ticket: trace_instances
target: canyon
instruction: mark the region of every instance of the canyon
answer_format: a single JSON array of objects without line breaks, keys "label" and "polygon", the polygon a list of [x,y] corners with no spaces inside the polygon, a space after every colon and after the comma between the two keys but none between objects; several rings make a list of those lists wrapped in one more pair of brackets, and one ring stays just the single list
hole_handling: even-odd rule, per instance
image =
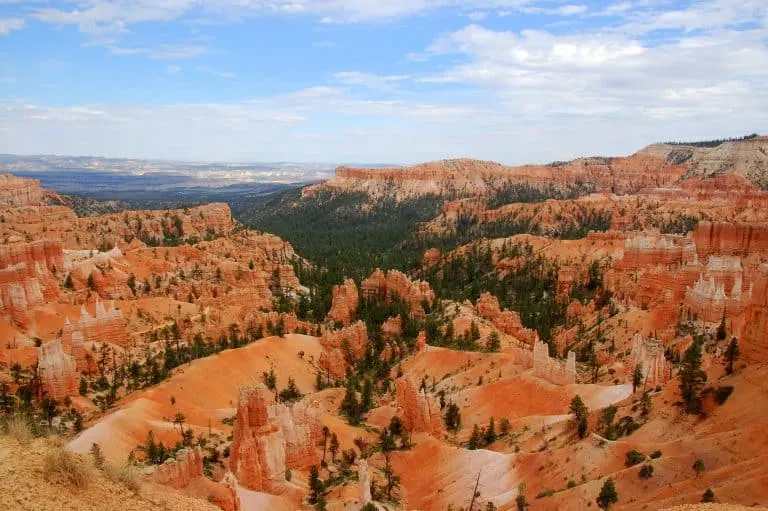
[{"label": "canyon", "polygon": [[[296,200],[310,206],[322,197],[352,193],[369,209],[383,199],[394,208],[428,197],[437,198],[437,211],[368,267],[344,260],[344,273],[308,259],[288,240],[244,226],[223,202],[164,211],[137,210],[78,218],[61,197],[29,179],[0,174],[0,378],[4,403],[30,407],[36,426],[61,437],[72,455],[90,461],[96,444],[106,464],[138,468],[140,491],[231,511],[458,509],[517,509],[520,497],[536,509],[590,509],[608,478],[615,482],[619,500],[612,509],[662,509],[699,502],[708,488],[723,502],[746,505],[767,503],[768,415],[763,408],[768,389],[768,200],[764,136],[707,147],[655,144],[629,156],[516,167],[473,160],[450,160],[400,168],[366,169],[340,167],[329,181],[303,188]],[[627,461],[634,450],[644,458],[634,466]],[[694,375],[690,400],[685,382]],[[34,450],[50,449],[37,438]]]}]

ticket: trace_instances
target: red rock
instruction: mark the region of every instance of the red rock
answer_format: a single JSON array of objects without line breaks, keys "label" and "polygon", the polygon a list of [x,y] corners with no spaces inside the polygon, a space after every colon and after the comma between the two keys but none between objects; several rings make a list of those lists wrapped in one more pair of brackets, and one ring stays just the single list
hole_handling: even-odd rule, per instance
[{"label": "red rock", "polygon": [[412,315],[421,316],[425,313],[422,302],[431,303],[435,297],[434,292],[426,281],[413,281],[404,274],[396,270],[391,270],[386,273],[380,269],[376,269],[371,276],[362,283],[361,287],[363,296],[370,298],[375,297],[389,301],[397,297],[406,302]]},{"label": "red rock", "polygon": [[105,342],[124,347],[129,347],[133,343],[128,336],[124,316],[122,310],[116,308],[112,302],[107,309],[98,298],[95,305],[95,315],[91,316],[85,307],[81,308],[80,318],[74,322],[66,318],[62,331],[62,341],[71,353],[76,339],[80,342]]},{"label": "red rock", "polygon": [[441,251],[436,248],[431,248],[426,251],[423,256],[423,263],[424,267],[429,267],[439,262],[441,255]]},{"label": "red rock", "polygon": [[273,493],[280,493],[285,490],[285,468],[304,469],[320,461],[320,455],[316,446],[322,434],[322,409],[317,401],[311,403],[301,402],[288,406],[281,404],[268,404],[271,400],[271,396],[264,385],[260,384],[254,387],[241,387],[231,449],[230,465],[239,482],[252,490]]},{"label": "red rock", "polygon": [[203,456],[199,447],[182,449],[175,456],[156,468],[149,478],[152,482],[180,490],[191,496],[212,501],[224,511],[237,511],[241,509],[240,500],[236,490],[237,485],[231,473],[227,471],[222,482],[218,483],[205,477],[203,470]]},{"label": "red rock", "polygon": [[51,398],[62,399],[67,396],[76,396],[78,391],[78,379],[76,371],[76,363],[74,358],[64,352],[61,341],[57,339],[44,344],[37,349],[38,366],[37,370],[43,393]]},{"label": "red rock", "polygon": [[662,342],[656,339],[645,339],[641,333],[636,333],[633,339],[632,350],[629,358],[630,362],[630,366],[628,369],[629,380],[632,381],[634,369],[640,364],[643,374],[643,387],[647,386],[652,387],[664,383],[670,379],[671,369],[665,358],[665,348]]},{"label": "red rock", "polygon": [[402,377],[396,381],[396,404],[398,408],[398,413],[402,419],[404,427],[410,432],[425,432],[437,436],[442,435],[442,422],[438,404],[419,391],[418,386],[407,377]]},{"label": "red rock", "polygon": [[747,256],[749,253],[768,252],[768,228],[765,224],[757,225],[700,222],[694,231],[693,237],[699,256],[704,257],[714,254]]},{"label": "red rock", "polygon": [[355,283],[352,279],[345,279],[343,284],[334,286],[332,292],[333,299],[331,308],[328,313],[328,319],[333,323],[339,322],[348,327],[355,318],[356,320],[359,301],[359,296],[357,287]]},{"label": "red rock", "polygon": [[746,308],[745,317],[745,326],[743,334],[743,342],[746,348],[745,355],[748,360],[764,360],[768,353],[768,266],[763,265],[760,270],[757,276],[749,303]]},{"label": "red rock", "polygon": [[516,312],[506,309],[502,312],[497,298],[488,292],[483,292],[476,302],[476,308],[480,316],[488,320],[498,329],[504,333],[511,335],[532,346],[536,338],[536,332],[530,329],[524,328],[519,316]]},{"label": "red rock", "polygon": [[398,316],[389,318],[383,323],[381,327],[382,335],[385,339],[394,339],[402,336],[403,330],[403,322],[402,317],[398,315]]},{"label": "red rock", "polygon": [[425,350],[427,345],[426,335],[425,331],[420,331],[418,335],[416,340],[415,347],[417,352],[420,352]]},{"label": "red rock", "polygon": [[0,205],[15,207],[39,205],[42,201],[43,193],[38,180],[19,178],[9,174],[0,174]]},{"label": "red rock", "polygon": [[363,321],[358,321],[350,326],[339,330],[326,331],[319,341],[325,349],[319,360],[320,367],[328,372],[337,379],[345,378],[347,368],[364,357],[367,351],[368,341],[367,327]]}]

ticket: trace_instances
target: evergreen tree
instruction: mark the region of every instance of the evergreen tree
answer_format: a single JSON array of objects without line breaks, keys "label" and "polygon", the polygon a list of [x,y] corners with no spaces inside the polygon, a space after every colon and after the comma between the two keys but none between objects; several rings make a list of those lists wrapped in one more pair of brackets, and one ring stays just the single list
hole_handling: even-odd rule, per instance
[{"label": "evergreen tree", "polygon": [[279,399],[281,402],[288,403],[292,402],[299,401],[303,396],[296,385],[295,381],[293,377],[288,377],[288,384],[286,388],[280,391],[279,395]]},{"label": "evergreen tree", "polygon": [[699,477],[701,473],[705,471],[705,465],[703,460],[701,459],[696,459],[692,467],[695,472],[696,472],[696,476]]},{"label": "evergreen tree", "polygon": [[496,352],[500,351],[501,346],[501,342],[499,334],[494,330],[488,337],[486,345],[486,350],[490,352]]},{"label": "evergreen tree", "polygon": [[639,387],[643,384],[644,378],[642,364],[638,363],[634,369],[632,378],[633,392],[634,393],[636,392],[638,387]]},{"label": "evergreen tree", "polygon": [[357,397],[357,393],[354,387],[352,379],[348,379],[344,398],[341,404],[340,410],[347,416],[349,424],[355,426],[359,425],[362,421],[362,409]]},{"label": "evergreen tree", "polygon": [[734,370],[734,365],[735,361],[740,355],[740,353],[737,339],[734,337],[731,341],[725,353],[726,363],[727,361],[726,370],[728,374],[732,374]]},{"label": "evergreen tree", "polygon": [[491,417],[489,423],[488,427],[484,433],[484,438],[486,445],[491,444],[497,440],[498,436],[495,429],[495,422],[493,417]]},{"label": "evergreen tree", "polygon": [[516,498],[516,506],[518,511],[525,511],[528,509],[529,505],[527,501],[525,496],[526,484],[525,482],[521,482],[518,486],[518,494]]},{"label": "evergreen tree", "polygon": [[475,424],[468,442],[468,449],[474,450],[480,447],[481,443],[481,434],[479,428],[477,424]]},{"label": "evergreen tree", "polygon": [[717,340],[720,341],[725,340],[725,339],[727,335],[726,322],[725,313],[717,329],[716,336]]},{"label": "evergreen tree", "polygon": [[325,490],[324,482],[319,478],[319,470],[317,466],[313,465],[310,470],[308,500],[310,504],[316,504],[321,498],[322,500]]},{"label": "evergreen tree", "polygon": [[588,427],[589,410],[579,395],[576,395],[572,400],[570,406],[570,412],[574,414],[577,431],[579,438],[584,438],[586,434]]},{"label": "evergreen tree", "polygon": [[363,379],[363,386],[362,388],[360,405],[362,409],[363,413],[370,411],[374,405],[374,397],[373,386],[372,381],[368,378]]},{"label": "evergreen tree", "polygon": [[702,496],[701,502],[704,503],[712,503],[716,502],[714,493],[713,492],[709,487],[704,493]]},{"label": "evergreen tree", "polygon": [[702,352],[702,346],[700,341],[695,341],[685,352],[680,371],[680,384],[681,396],[686,406],[687,413],[696,413],[700,412],[701,402],[700,394],[707,377],[705,372],[701,370]]},{"label": "evergreen tree", "polygon": [[452,402],[447,405],[446,412],[444,418],[444,422],[447,430],[456,433],[460,429],[461,423],[461,418],[459,406]]},{"label": "evergreen tree", "polygon": [[611,505],[618,502],[618,496],[613,479],[610,478],[605,481],[597,498],[596,501],[599,507],[603,509],[609,509]]}]

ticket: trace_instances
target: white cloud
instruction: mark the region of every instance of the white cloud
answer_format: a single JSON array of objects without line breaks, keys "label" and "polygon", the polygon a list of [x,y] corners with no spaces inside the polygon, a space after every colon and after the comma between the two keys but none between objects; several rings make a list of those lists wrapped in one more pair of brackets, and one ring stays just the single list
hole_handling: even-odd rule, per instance
[{"label": "white cloud", "polygon": [[394,90],[398,87],[398,83],[408,80],[410,77],[406,75],[378,75],[370,73],[354,71],[338,72],[332,75],[332,80],[337,83],[349,86],[359,87],[382,91],[390,91]]},{"label": "white cloud", "polygon": [[116,55],[128,56],[133,55],[145,55],[156,60],[175,60],[196,57],[208,53],[208,49],[202,46],[194,45],[166,45],[158,48],[130,47],[110,46],[109,50],[111,54]]},{"label": "white cloud", "polygon": [[174,65],[169,65],[171,66],[167,66],[165,70],[169,74],[176,74],[180,73],[183,69],[183,67],[182,66]]},{"label": "white cloud", "polygon": [[0,20],[0,35],[7,35],[16,30],[21,30],[25,25],[25,21],[20,18],[5,18]]}]

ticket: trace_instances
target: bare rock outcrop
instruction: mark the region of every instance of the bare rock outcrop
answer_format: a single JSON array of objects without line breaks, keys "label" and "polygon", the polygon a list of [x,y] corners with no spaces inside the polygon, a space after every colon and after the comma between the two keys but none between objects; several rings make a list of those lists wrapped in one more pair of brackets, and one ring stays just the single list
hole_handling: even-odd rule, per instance
[{"label": "bare rock outcrop", "polygon": [[714,254],[746,256],[750,253],[757,252],[768,252],[768,226],[762,225],[735,224],[729,223],[716,223],[700,222],[694,231],[693,237],[699,256],[704,257]]},{"label": "bare rock outcrop", "polygon": [[670,367],[665,358],[664,347],[663,343],[659,339],[645,338],[639,331],[633,338],[633,343],[629,359],[630,361],[629,374],[630,380],[635,367],[640,366],[643,374],[643,386],[654,386],[666,382],[670,377]]},{"label": "bare rock outcrop", "polygon": [[61,341],[57,339],[46,343],[37,348],[38,365],[37,369],[42,388],[44,394],[52,398],[61,399],[67,396],[76,396],[78,391],[78,382],[75,359],[64,352]]},{"label": "bare rock outcrop", "polygon": [[240,511],[241,507],[236,484],[231,472],[227,472],[220,483],[207,478],[203,471],[203,456],[199,447],[182,449],[175,456],[156,468],[149,478],[151,482],[179,490],[191,496],[212,501],[224,511]]},{"label": "bare rock outcrop", "polygon": [[362,295],[368,298],[376,298],[388,301],[399,298],[408,304],[410,313],[415,316],[423,316],[425,313],[422,302],[431,303],[436,297],[428,282],[418,280],[414,281],[398,270],[391,270],[386,273],[380,269],[376,269],[370,277],[361,283]]},{"label": "bare rock outcrop", "polygon": [[364,357],[368,346],[368,338],[367,327],[363,321],[358,321],[349,327],[325,332],[319,341],[325,350],[321,355],[319,362],[320,366],[334,377],[340,379],[345,377],[347,368]]},{"label": "bare rock outcrop", "polygon": [[533,346],[533,375],[555,384],[560,385],[574,384],[576,381],[576,362],[575,353],[571,351],[568,352],[565,364],[554,358],[550,357],[549,352],[549,346],[544,342],[537,340]]},{"label": "bare rock outcrop", "polygon": [[69,351],[73,352],[72,347],[79,343],[88,342],[106,342],[127,348],[131,343],[127,333],[125,318],[122,310],[116,308],[112,301],[107,308],[99,299],[95,305],[95,313],[92,317],[85,307],[81,307],[80,317],[74,321],[66,318],[62,331],[62,341]]},{"label": "bare rock outcrop", "polygon": [[517,312],[506,309],[502,311],[498,300],[495,296],[488,292],[483,292],[476,302],[476,307],[478,314],[492,323],[498,329],[502,332],[510,335],[532,346],[536,338],[536,332],[523,326],[520,318]]},{"label": "bare rock outcrop", "polygon": [[430,401],[429,397],[420,392],[418,386],[406,376],[397,380],[396,385],[396,403],[405,428],[409,431],[414,432],[426,432],[433,435],[438,436],[442,433],[442,425],[440,412],[436,402]]},{"label": "bare rock outcrop", "polygon": [[358,289],[355,283],[352,279],[345,279],[343,284],[334,286],[332,292],[332,306],[327,315],[329,320],[334,323],[339,322],[344,326],[348,326],[356,319],[359,302],[359,296]]},{"label": "bare rock outcrop", "polygon": [[21,178],[8,174],[0,174],[0,206],[18,207],[39,205],[42,201],[43,193],[38,180]]},{"label": "bare rock outcrop", "polygon": [[252,490],[278,494],[285,490],[285,467],[302,469],[319,461],[319,454],[316,445],[321,436],[322,424],[321,420],[322,410],[318,402],[308,403],[302,402],[288,406],[281,404],[269,404],[272,399],[266,387],[260,384],[253,387],[241,387],[231,450],[230,466],[239,482]]}]

